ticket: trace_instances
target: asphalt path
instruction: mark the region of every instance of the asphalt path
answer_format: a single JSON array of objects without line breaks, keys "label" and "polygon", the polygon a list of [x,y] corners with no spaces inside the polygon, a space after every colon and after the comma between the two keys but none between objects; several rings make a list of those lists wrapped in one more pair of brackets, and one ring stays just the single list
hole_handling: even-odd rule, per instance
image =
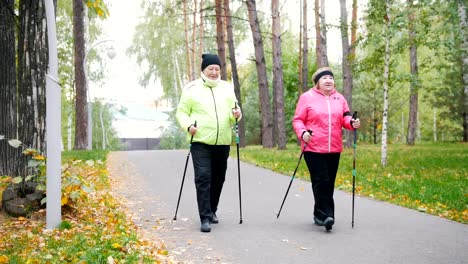
[{"label": "asphalt path", "polygon": [[283,175],[241,162],[242,225],[240,219],[237,161],[234,156],[229,159],[227,175],[218,210],[219,224],[214,224],[210,233],[201,233],[197,208],[191,156],[189,160],[176,222],[174,217],[188,150],[157,150],[150,151],[112,152],[107,161],[119,165],[110,171],[111,178],[124,177],[124,187],[116,189],[116,193],[125,199],[137,225],[165,244],[171,256],[184,263],[239,263],[243,264],[318,263],[374,264],[379,263],[442,264],[468,263],[468,226],[441,218],[387,203],[356,196],[355,205],[355,226],[351,228],[351,194],[335,190],[335,224],[331,232],[313,224],[313,197],[310,182],[294,179],[280,216],[276,217],[292,175]]}]

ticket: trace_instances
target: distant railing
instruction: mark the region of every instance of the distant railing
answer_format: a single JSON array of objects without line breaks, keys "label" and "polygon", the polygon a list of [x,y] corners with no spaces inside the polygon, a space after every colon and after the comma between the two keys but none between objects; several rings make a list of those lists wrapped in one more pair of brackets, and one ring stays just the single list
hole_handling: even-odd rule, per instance
[{"label": "distant railing", "polygon": [[160,138],[120,138],[120,141],[122,146],[122,150],[126,151],[139,150],[154,150],[159,149],[159,144],[161,140]]}]

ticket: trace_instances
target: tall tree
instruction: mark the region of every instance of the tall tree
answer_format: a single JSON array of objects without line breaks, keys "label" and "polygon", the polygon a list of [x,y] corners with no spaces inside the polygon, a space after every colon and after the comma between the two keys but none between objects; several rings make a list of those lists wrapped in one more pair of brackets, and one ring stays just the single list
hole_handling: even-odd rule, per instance
[{"label": "tall tree", "polygon": [[188,0],[183,0],[183,6],[184,26],[184,33],[185,39],[184,37],[186,62],[187,71],[187,75],[189,79],[188,81],[191,81],[195,79],[195,74],[192,67],[191,58],[190,40],[189,37],[189,23],[188,12],[189,14],[188,7]]},{"label": "tall tree", "polygon": [[299,22],[300,20],[299,27],[299,49],[298,62],[299,60],[298,67],[298,73],[299,79],[298,77],[299,82],[298,89],[299,95],[303,93],[304,92],[303,85],[303,72],[302,55],[303,57],[302,38],[304,29],[303,28],[303,2],[306,0],[300,0],[300,14]]},{"label": "tall tree", "polygon": [[308,41],[308,37],[307,8],[307,1],[305,0],[303,2],[302,30],[302,44],[303,42],[302,51],[302,57],[301,66],[302,64],[301,71],[302,69],[301,76],[301,93],[306,92],[308,89],[308,79],[309,65],[308,60],[309,54]]},{"label": "tall tree", "polygon": [[227,78],[226,63],[226,57],[225,44],[226,44],[224,31],[225,33],[224,18],[223,20],[224,14],[223,9],[224,11],[222,0],[217,0],[215,1],[216,21],[216,29],[217,35],[216,33],[217,49],[218,55],[220,59],[221,65],[221,75],[220,75],[222,80],[226,80]]},{"label": "tall tree", "polygon": [[327,66],[329,65],[327,51],[327,34],[326,23],[325,4],[325,0],[321,0],[319,5],[319,0],[315,0],[315,18],[316,26],[315,24],[316,34],[316,48],[317,66],[318,68]]},{"label": "tall tree", "polygon": [[354,62],[356,54],[355,53],[356,49],[355,44],[356,46],[357,36],[357,26],[358,28],[357,21],[357,8],[358,10],[357,0],[352,0],[352,11],[351,30],[351,41],[350,46],[351,44],[350,56],[351,66]]},{"label": "tall tree", "polygon": [[[239,76],[237,68],[237,65],[235,53],[234,37],[232,23],[230,7],[230,0],[224,0],[224,5],[225,11],[226,21],[227,41],[229,49],[229,54],[231,69],[234,88],[236,97],[242,110],[242,101],[240,85]],[[240,147],[245,147],[245,125],[244,119],[241,119],[239,123],[239,138],[240,142],[239,143]]]},{"label": "tall tree", "polygon": [[416,38],[415,17],[415,8],[413,0],[408,0],[407,3],[409,11],[408,16],[408,22],[409,44],[410,66],[411,77],[410,86],[409,109],[409,114],[407,134],[407,139],[406,143],[409,145],[414,145],[415,141],[417,125],[418,113],[418,92],[419,86],[418,73],[417,50],[418,47]]},{"label": "tall tree", "polygon": [[282,58],[281,43],[281,23],[280,18],[279,5],[278,0],[271,0],[272,18],[272,36],[273,58],[273,91],[274,113],[275,117],[274,120],[276,127],[277,136],[278,144],[278,149],[286,149],[286,134],[285,123],[284,100],[283,72]]},{"label": "tall tree", "polygon": [[74,50],[75,91],[75,140],[74,149],[81,150],[88,148],[88,125],[87,92],[87,84],[84,69],[85,47],[85,40],[84,36],[85,31],[84,18],[84,0],[73,0],[73,28]]},{"label": "tall tree", "polygon": [[257,14],[256,0],[247,0],[246,3],[248,9],[249,19],[255,50],[255,58],[259,91],[259,95],[261,107],[262,123],[262,146],[265,148],[271,148],[274,146],[273,139],[273,129],[271,108],[267,76],[263,44],[263,40],[260,31],[260,27]]},{"label": "tall tree", "polygon": [[[48,64],[47,34],[44,1],[32,1],[24,0],[19,2],[20,28],[18,39],[18,138],[27,146],[33,148],[45,153],[45,120],[46,108],[45,81]],[[18,175],[24,175],[25,170]]]},{"label": "tall tree", "polygon": [[13,139],[17,138],[17,103],[16,81],[15,36],[16,23],[15,23],[14,0],[0,1],[0,137],[4,137],[4,140],[0,140],[0,175],[15,175],[15,160],[18,152],[7,143],[7,139]]},{"label": "tall tree", "polygon": [[[348,103],[349,108],[352,109],[352,98],[353,80],[352,71],[351,73],[350,49],[347,16],[346,0],[340,0],[340,11],[341,15],[340,20],[340,24],[342,44],[342,63],[343,79],[343,83],[344,89],[343,94]],[[346,137],[346,142],[345,146],[351,147],[352,143],[352,138],[351,131],[346,131],[345,135]]]},{"label": "tall tree", "polygon": [[391,31],[390,8],[390,0],[385,0],[385,18],[384,16],[385,24],[384,32],[385,40],[385,57],[384,61],[383,84],[383,115],[382,126],[381,149],[381,162],[382,166],[386,166],[387,162],[387,148],[388,118],[388,109],[389,101],[388,97],[389,85],[389,79],[390,57],[390,46],[391,36],[390,29]]},{"label": "tall tree", "polygon": [[468,27],[467,10],[467,5],[466,1],[458,0],[457,7],[458,5],[459,29],[460,27],[461,38],[460,49],[461,53],[460,57],[462,73],[462,84],[463,88],[462,99],[463,97],[462,105],[463,109],[462,113],[463,123],[463,142],[468,142]]}]

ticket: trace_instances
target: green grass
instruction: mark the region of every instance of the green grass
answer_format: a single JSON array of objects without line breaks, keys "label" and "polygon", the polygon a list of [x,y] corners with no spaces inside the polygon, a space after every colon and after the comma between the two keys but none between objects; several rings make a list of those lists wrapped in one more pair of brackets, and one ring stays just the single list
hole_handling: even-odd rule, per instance
[{"label": "green grass", "polygon": [[[356,150],[356,194],[365,196],[425,212],[463,223],[468,223],[468,149],[466,144],[459,143],[445,144],[423,144],[412,146],[393,144],[388,146],[387,164],[384,168],[381,164],[381,148],[377,145],[364,145],[358,143]],[[260,146],[249,146],[240,150],[240,155],[242,160],[292,177],[300,154],[300,147],[294,144],[287,145],[287,150],[265,149]],[[352,179],[353,149],[346,149],[342,152],[336,185],[337,188],[348,192],[352,192]],[[305,162],[301,161],[296,177],[306,180],[311,180]],[[230,156],[235,157],[234,147]]]}]

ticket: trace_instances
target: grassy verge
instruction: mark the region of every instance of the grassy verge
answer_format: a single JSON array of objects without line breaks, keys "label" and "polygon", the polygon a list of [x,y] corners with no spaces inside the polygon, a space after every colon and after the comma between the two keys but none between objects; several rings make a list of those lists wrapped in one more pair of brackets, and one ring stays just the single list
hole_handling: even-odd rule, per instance
[{"label": "grassy verge", "polygon": [[[356,194],[389,202],[466,224],[468,223],[468,165],[468,149],[466,144],[423,144],[412,146],[393,144],[388,146],[388,159],[387,166],[382,167],[380,162],[381,156],[380,146],[372,145],[363,145],[358,143],[356,151]],[[287,150],[265,149],[260,146],[250,146],[240,150],[241,160],[287,175],[292,176],[300,154],[300,148],[296,145],[292,144],[287,146]],[[353,149],[345,149],[341,155],[340,166],[336,183],[337,188],[348,192],[352,192],[352,177]],[[303,160],[296,174],[299,178],[310,180],[308,170]],[[231,156],[235,157],[236,153],[232,151]]]},{"label": "grassy verge", "polygon": [[[62,223],[58,229],[50,230],[45,229],[45,210],[42,210],[27,218],[13,218],[2,214],[0,220],[0,263],[139,263],[170,263],[166,258],[167,252],[162,246],[142,239],[138,237],[136,228],[129,219],[117,200],[109,193],[110,187],[105,162],[107,151],[74,151],[63,153],[63,162],[75,161],[69,171],[79,171],[82,178],[93,186],[93,191],[87,194],[87,198],[68,207],[62,209]],[[7,177],[2,177],[0,183],[0,189],[6,187]],[[83,162],[93,160],[95,162]]]}]

